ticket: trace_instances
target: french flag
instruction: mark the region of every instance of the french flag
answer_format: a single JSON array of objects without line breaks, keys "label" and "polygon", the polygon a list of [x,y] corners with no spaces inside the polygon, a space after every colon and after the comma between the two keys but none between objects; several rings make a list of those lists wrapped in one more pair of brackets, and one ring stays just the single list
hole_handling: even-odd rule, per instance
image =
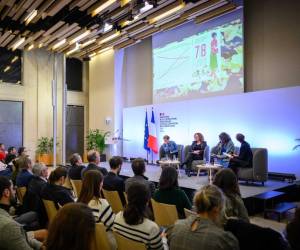
[{"label": "french flag", "polygon": [[156,132],[156,127],[154,113],[153,108],[152,111],[151,120],[149,128],[148,146],[154,153],[158,153],[158,146]]}]

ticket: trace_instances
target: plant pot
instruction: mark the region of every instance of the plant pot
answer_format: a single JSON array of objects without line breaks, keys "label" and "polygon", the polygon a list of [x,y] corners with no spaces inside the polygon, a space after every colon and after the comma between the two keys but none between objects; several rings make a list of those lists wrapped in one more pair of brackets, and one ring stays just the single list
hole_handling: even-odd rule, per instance
[{"label": "plant pot", "polygon": [[37,157],[37,161],[45,164],[46,165],[52,165],[53,163],[53,154],[38,154]]}]

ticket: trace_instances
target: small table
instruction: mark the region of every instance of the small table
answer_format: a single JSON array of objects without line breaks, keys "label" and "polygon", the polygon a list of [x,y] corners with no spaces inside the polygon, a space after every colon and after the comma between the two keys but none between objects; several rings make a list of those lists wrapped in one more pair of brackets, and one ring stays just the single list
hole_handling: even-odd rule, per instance
[{"label": "small table", "polygon": [[196,165],[197,169],[198,168],[197,176],[198,178],[201,170],[205,170],[208,171],[209,177],[209,182],[211,185],[213,180],[212,175],[212,170],[218,170],[222,168],[223,166],[219,164],[212,164],[208,163],[204,164]]},{"label": "small table", "polygon": [[180,168],[179,170],[180,161],[176,160],[160,160],[162,161],[158,161],[158,162],[161,167],[162,168],[166,166],[174,166],[178,172],[178,176],[181,177]]}]

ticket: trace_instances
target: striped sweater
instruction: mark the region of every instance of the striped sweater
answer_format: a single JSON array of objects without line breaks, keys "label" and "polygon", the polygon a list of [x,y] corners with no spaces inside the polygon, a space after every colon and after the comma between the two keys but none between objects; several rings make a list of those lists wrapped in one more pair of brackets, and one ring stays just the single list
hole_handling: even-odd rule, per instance
[{"label": "striped sweater", "polygon": [[149,219],[145,218],[144,219],[143,223],[142,223],[138,225],[130,225],[126,223],[123,216],[123,212],[121,211],[116,215],[113,227],[113,230],[117,232],[123,236],[132,240],[146,244],[148,250],[149,249],[164,249],[163,243],[161,238],[160,235],[160,230],[157,224]]},{"label": "striped sweater", "polygon": [[103,223],[106,228],[107,231],[110,230],[113,225],[115,217],[115,215],[112,210],[109,204],[106,199],[92,199],[88,204],[88,206],[92,209],[93,213],[96,223],[100,223],[99,222]]}]

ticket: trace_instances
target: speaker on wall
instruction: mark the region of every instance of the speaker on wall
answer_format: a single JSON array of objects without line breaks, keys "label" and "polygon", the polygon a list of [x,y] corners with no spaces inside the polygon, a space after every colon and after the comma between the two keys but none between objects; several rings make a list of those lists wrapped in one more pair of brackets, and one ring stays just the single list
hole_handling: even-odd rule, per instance
[{"label": "speaker on wall", "polygon": [[76,58],[66,58],[66,80],[67,88],[68,90],[77,91],[81,91],[83,90],[82,75],[83,65],[82,61]]}]

